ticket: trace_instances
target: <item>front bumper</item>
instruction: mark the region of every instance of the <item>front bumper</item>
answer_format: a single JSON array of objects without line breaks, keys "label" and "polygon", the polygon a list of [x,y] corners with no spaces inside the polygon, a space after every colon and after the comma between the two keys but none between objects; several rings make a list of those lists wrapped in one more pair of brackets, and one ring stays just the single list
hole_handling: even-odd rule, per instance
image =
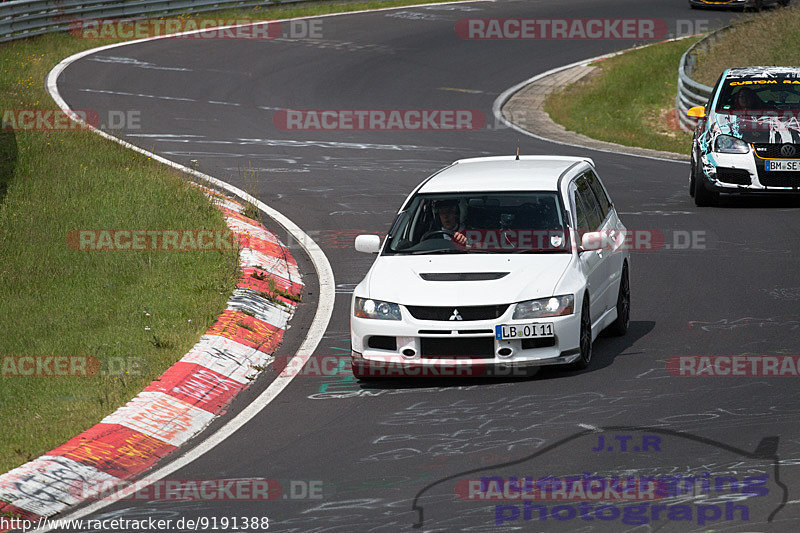
[{"label": "front bumper", "polygon": [[702,184],[706,189],[721,193],[736,194],[783,193],[800,194],[800,172],[786,171],[766,171],[766,162],[770,159],[761,157],[752,150],[746,154],[726,154],[716,153],[704,154],[701,159],[701,165],[705,178]]},{"label": "front bumper", "polygon": [[754,3],[753,0],[690,0],[690,5],[698,7],[718,8],[739,7],[754,7]]},{"label": "front bumper", "polygon": [[402,360],[398,357],[378,357],[372,356],[366,359],[361,353],[351,351],[351,364],[353,368],[359,369],[361,374],[371,377],[433,377],[437,378],[462,377],[527,377],[530,371],[549,365],[566,365],[574,362],[580,357],[579,348],[568,352],[564,352],[556,358],[511,362],[491,362],[487,363],[481,360],[463,359],[436,359],[422,358],[417,361]]},{"label": "front bumper", "polygon": [[[579,356],[580,317],[575,314],[564,316],[525,320],[512,320],[513,304],[497,319],[455,321],[415,319],[401,304],[402,320],[396,321],[351,317],[351,342],[353,363],[368,367],[425,372],[425,368],[459,369],[472,368],[459,375],[502,375],[510,370],[550,365],[572,364]],[[495,338],[495,325],[521,325],[546,322],[553,323],[554,338],[527,340],[499,340]]]}]

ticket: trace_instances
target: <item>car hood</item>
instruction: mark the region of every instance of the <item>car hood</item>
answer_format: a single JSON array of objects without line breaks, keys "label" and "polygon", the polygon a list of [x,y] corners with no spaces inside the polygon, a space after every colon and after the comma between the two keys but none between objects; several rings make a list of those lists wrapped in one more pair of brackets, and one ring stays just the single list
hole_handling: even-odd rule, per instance
[{"label": "car hood", "polygon": [[795,117],[788,114],[784,117],[777,111],[775,115],[733,114],[722,114],[718,113],[714,115],[712,128],[722,134],[729,135],[739,138],[749,143],[800,143],[800,125]]},{"label": "car hood", "polygon": [[505,304],[530,299],[553,296],[556,285],[572,259],[572,253],[545,253],[541,254],[494,254],[454,255],[382,256],[377,259],[364,281],[363,287],[368,292],[367,297],[409,305],[423,305],[432,306]]}]

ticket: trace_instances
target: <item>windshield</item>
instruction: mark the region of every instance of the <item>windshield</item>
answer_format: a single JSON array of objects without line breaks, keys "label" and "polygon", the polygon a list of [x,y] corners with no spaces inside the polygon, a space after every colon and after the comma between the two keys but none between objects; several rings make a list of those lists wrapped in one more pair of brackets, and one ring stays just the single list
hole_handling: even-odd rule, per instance
[{"label": "windshield", "polygon": [[716,113],[733,114],[765,115],[773,114],[777,111],[800,110],[800,81],[796,78],[730,78],[725,81],[718,99],[716,109]]},{"label": "windshield", "polygon": [[414,197],[405,211],[400,214],[393,227],[385,253],[390,254],[482,253],[565,253],[570,251],[563,211],[557,194],[553,192],[528,192],[486,193],[475,192],[455,194],[425,194]]}]

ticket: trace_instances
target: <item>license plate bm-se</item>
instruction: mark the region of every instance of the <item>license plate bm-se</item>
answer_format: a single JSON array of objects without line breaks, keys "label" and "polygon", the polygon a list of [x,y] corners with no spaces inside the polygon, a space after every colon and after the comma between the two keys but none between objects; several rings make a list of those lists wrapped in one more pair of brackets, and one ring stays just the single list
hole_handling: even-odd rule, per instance
[{"label": "license plate bm-se", "polygon": [[765,161],[765,171],[793,171],[800,172],[800,160],[769,160]]}]

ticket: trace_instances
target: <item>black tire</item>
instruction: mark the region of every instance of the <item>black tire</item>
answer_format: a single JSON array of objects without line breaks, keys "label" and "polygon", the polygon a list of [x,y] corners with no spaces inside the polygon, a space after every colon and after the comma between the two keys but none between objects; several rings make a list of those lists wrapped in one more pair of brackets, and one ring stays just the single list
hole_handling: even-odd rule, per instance
[{"label": "black tire", "polygon": [[630,289],[627,263],[624,262],[620,279],[620,286],[618,294],[617,306],[617,318],[607,329],[608,333],[614,336],[621,336],[625,335],[628,329],[630,317]]},{"label": "black tire", "polygon": [[591,361],[592,355],[591,318],[590,313],[589,298],[587,294],[584,298],[581,309],[580,332],[580,357],[567,367],[571,370],[582,370],[588,368]]},{"label": "black tire", "polygon": [[699,207],[703,207],[716,206],[719,201],[719,193],[714,191],[709,191],[705,184],[707,180],[702,170],[695,168],[694,178],[695,186],[694,196],[695,204]]},{"label": "black tire", "polygon": [[690,168],[689,192],[690,197],[695,198],[696,182],[696,175],[695,164],[694,160],[692,160]]}]

